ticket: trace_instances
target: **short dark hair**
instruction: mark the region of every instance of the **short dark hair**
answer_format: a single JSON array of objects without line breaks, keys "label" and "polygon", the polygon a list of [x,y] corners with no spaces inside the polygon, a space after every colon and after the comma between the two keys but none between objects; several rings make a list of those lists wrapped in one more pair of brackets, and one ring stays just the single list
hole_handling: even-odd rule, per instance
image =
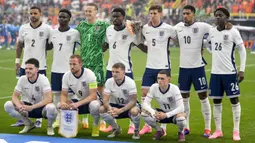
[{"label": "short dark hair", "polygon": [[121,68],[124,72],[125,70],[125,65],[122,63],[115,63],[112,67],[113,68],[117,68],[115,69]]},{"label": "short dark hair", "polygon": [[222,7],[218,8],[214,11],[214,17],[217,11],[222,11],[227,17],[228,19],[230,17],[230,13],[229,12],[226,8]]},{"label": "short dark hair", "polygon": [[71,10],[65,9],[60,9],[59,13],[64,12],[62,13],[67,13],[71,19],[72,15],[70,11]]},{"label": "short dark hair", "polygon": [[89,3],[85,5],[87,6],[91,6],[95,7],[95,8],[98,12],[98,5],[94,3]]},{"label": "short dark hair", "polygon": [[118,8],[114,8],[112,11],[112,13],[115,12],[120,12],[124,18],[126,14],[124,9],[120,7],[116,7]]},{"label": "short dark hair", "polygon": [[171,77],[170,72],[169,70],[164,69],[162,70],[157,74],[163,74],[167,76],[167,77]]},{"label": "short dark hair", "polygon": [[81,62],[82,64],[82,59],[80,55],[76,54],[74,54],[70,56],[70,60],[71,59],[77,58],[80,64]]},{"label": "short dark hair", "polygon": [[38,60],[34,58],[32,58],[28,59],[25,63],[26,64],[32,64],[37,68],[39,68],[39,61]]},{"label": "short dark hair", "polygon": [[29,9],[31,10],[32,9],[37,9],[41,14],[41,8],[37,6],[33,6]]},{"label": "short dark hair", "polygon": [[149,9],[149,11],[154,10],[158,10],[158,12],[162,13],[163,10],[161,5],[152,5]]},{"label": "short dark hair", "polygon": [[194,13],[196,13],[196,10],[194,6],[190,5],[186,5],[183,7],[183,11],[185,9],[190,10]]}]

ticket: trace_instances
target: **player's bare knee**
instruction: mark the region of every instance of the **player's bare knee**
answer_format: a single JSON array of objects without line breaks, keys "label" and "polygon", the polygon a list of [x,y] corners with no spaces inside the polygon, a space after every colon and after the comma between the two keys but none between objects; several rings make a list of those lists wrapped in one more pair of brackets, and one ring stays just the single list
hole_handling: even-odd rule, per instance
[{"label": "player's bare knee", "polygon": [[92,101],[91,101],[89,105],[90,113],[96,113],[97,112],[98,114],[100,106],[100,105],[99,101],[95,100],[94,100]]},{"label": "player's bare knee", "polygon": [[235,104],[239,103],[239,98],[237,97],[233,97],[235,98],[230,98],[230,100],[231,104]]},{"label": "player's bare knee", "polygon": [[186,115],[183,111],[182,113],[178,113],[176,116],[176,118],[183,117],[185,118]]},{"label": "player's bare knee", "polygon": [[137,107],[133,107],[132,109],[131,107],[130,114],[133,116],[137,116],[139,113],[139,109]]},{"label": "player's bare knee", "polygon": [[213,99],[213,103],[216,104],[221,104],[222,103],[222,99]]},{"label": "player's bare knee", "polygon": [[190,93],[181,93],[182,97],[185,98],[189,98],[190,97]]},{"label": "player's bare knee", "polygon": [[207,92],[200,92],[202,93],[198,93],[199,99],[202,100],[206,99],[207,97]]}]

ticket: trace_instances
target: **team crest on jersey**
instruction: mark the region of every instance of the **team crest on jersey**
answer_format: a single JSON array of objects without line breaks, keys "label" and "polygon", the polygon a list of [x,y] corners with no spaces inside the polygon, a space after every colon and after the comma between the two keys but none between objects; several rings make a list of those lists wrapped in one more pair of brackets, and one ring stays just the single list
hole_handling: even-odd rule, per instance
[{"label": "team crest on jersey", "polygon": [[122,40],[126,40],[127,39],[127,35],[122,35]]},{"label": "team crest on jersey", "polygon": [[198,28],[193,28],[193,33],[198,33]]},{"label": "team crest on jersey", "polygon": [[87,84],[84,80],[84,82],[82,82],[82,86],[85,87],[87,86]]},{"label": "team crest on jersey", "polygon": [[122,89],[123,94],[126,96],[128,95],[128,93],[127,89]]},{"label": "team crest on jersey", "polygon": [[71,40],[71,36],[66,36],[66,40],[69,41]]},{"label": "team crest on jersey", "polygon": [[173,97],[169,97],[167,98],[169,102],[173,102]]},{"label": "team crest on jersey", "polygon": [[40,90],[39,86],[35,86],[35,89],[38,93]]},{"label": "team crest on jersey", "polygon": [[66,112],[65,115],[65,122],[69,124],[72,123],[73,116],[72,113]]},{"label": "team crest on jersey", "polygon": [[40,37],[43,37],[44,36],[44,32],[42,31],[40,31],[39,34]]},{"label": "team crest on jersey", "polygon": [[159,31],[159,36],[162,37],[164,36],[165,32],[163,31]]},{"label": "team crest on jersey", "polygon": [[228,40],[229,39],[229,35],[224,35],[224,40]]}]

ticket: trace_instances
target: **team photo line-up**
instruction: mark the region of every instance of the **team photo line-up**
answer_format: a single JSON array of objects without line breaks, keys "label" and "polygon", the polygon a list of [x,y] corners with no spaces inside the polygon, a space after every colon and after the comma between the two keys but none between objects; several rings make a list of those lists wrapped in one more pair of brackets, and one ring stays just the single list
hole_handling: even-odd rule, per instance
[{"label": "team photo line-up", "polygon": [[[166,136],[166,124],[171,123],[178,127],[177,133],[178,141],[185,141],[185,136],[190,134],[189,120],[190,116],[190,90],[193,83],[201,104],[201,110],[205,124],[204,131],[200,134],[209,139],[223,138],[222,125],[222,100],[225,92],[231,103],[233,115],[233,140],[237,141],[241,140],[239,133],[241,110],[239,99],[240,93],[239,84],[244,78],[246,59],[246,50],[239,32],[228,20],[230,16],[229,11],[222,7],[215,10],[213,14],[215,18],[215,27],[203,22],[195,22],[196,9],[191,5],[184,6],[182,10],[183,21],[173,26],[161,21],[163,14],[161,5],[152,5],[149,9],[149,22],[143,26],[140,21],[129,21],[125,19],[126,14],[124,8],[114,8],[111,13],[112,25],[108,22],[97,20],[98,6],[92,2],[83,7],[83,11],[86,17],[86,21],[81,21],[74,30],[68,26],[72,15],[68,9],[60,9],[58,16],[59,27],[55,29],[46,24],[42,23],[40,19],[42,12],[40,8],[36,6],[30,7],[30,22],[20,27],[16,51],[16,72],[19,77],[13,93],[11,101],[7,101],[4,105],[5,111],[11,116],[17,119],[17,123],[11,126],[25,126],[19,133],[26,133],[37,127],[41,127],[42,118],[48,119],[47,135],[54,135],[54,128],[60,127],[62,123],[60,114],[61,110],[77,110],[78,114],[84,115],[81,121],[83,128],[88,128],[88,113],[93,117],[91,137],[99,137],[99,131],[111,133],[107,137],[112,138],[121,134],[122,130],[115,120],[129,117],[130,121],[128,134],[133,134],[132,139],[140,139],[141,135],[152,132],[152,128],[156,129],[155,140],[159,140],[162,136]],[[130,51],[135,46],[147,55],[146,65],[142,80],[141,103],[138,102],[137,87],[134,79]],[[180,59],[178,85],[171,83],[171,70],[169,46],[170,40],[180,48]],[[212,49],[212,65],[209,86],[206,79],[205,68],[206,63],[203,57],[203,48],[204,44]],[[51,84],[46,76],[46,50],[53,50],[53,59],[51,71]],[[235,48],[240,54],[240,68],[238,71],[235,61]],[[105,72],[103,53],[109,49],[109,57]],[[215,123],[215,131],[211,133],[211,115]],[[74,54],[77,44],[80,44],[80,55]],[[158,108],[151,105],[152,98],[159,104]],[[145,124],[140,131],[140,120],[144,120]],[[213,110],[211,107],[208,96],[213,99]],[[35,124],[29,118],[36,118]],[[22,63],[20,65],[22,52],[23,51]]]}]

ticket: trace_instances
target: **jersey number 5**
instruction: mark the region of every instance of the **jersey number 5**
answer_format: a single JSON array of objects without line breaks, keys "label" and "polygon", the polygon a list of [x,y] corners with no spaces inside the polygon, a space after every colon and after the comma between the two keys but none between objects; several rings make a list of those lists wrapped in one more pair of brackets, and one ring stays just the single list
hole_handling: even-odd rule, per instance
[{"label": "jersey number 5", "polygon": [[156,46],[156,39],[152,39],[152,46]]}]

